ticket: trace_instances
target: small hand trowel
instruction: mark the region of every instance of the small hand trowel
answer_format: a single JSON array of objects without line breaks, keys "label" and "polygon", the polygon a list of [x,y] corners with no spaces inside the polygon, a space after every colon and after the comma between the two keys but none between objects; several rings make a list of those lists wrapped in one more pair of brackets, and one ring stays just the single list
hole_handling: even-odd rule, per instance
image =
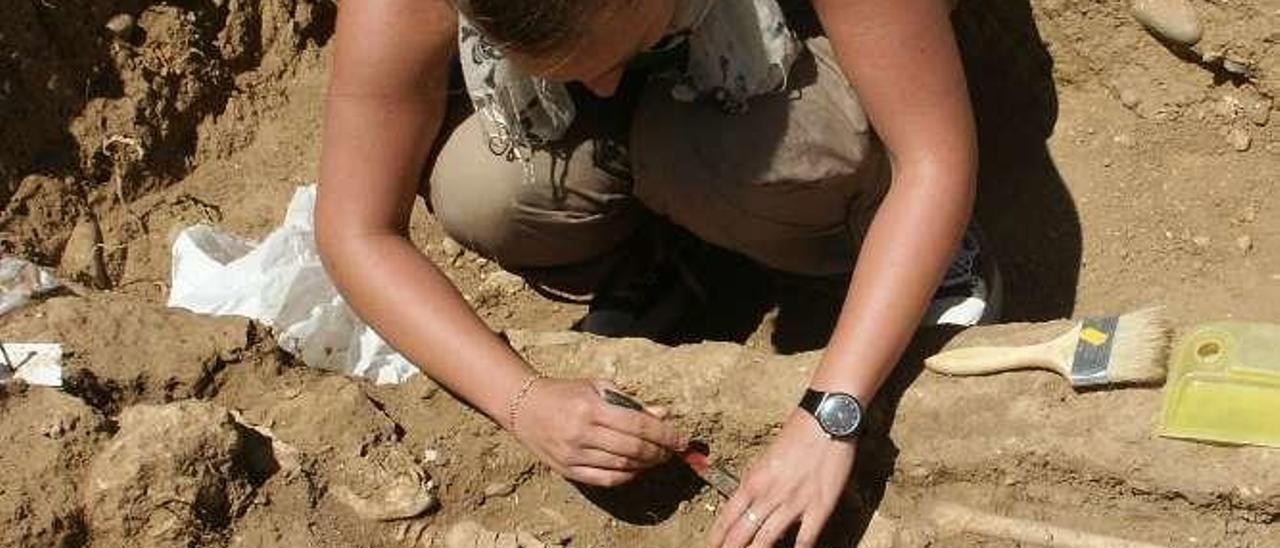
[{"label": "small hand trowel", "polygon": [[1280,447],[1280,325],[1232,321],[1199,325],[1181,340],[1174,353],[1165,394],[1159,434],[1163,436],[1226,443]]}]

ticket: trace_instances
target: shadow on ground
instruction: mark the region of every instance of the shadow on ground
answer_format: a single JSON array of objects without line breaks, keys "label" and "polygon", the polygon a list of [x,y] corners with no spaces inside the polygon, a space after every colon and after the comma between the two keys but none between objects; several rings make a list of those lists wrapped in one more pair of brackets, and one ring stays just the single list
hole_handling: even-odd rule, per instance
[{"label": "shadow on ground", "polygon": [[645,473],[632,482],[613,488],[600,488],[578,484],[574,484],[587,499],[619,521],[635,525],[654,525],[665,521],[675,513],[681,503],[695,497],[703,487],[701,480],[681,461],[674,460]]}]

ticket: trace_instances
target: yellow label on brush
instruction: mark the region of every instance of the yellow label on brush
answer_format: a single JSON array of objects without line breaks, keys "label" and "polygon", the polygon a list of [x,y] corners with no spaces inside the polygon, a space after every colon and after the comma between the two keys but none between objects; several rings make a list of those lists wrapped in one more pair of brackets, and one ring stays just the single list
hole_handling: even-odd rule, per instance
[{"label": "yellow label on brush", "polygon": [[1070,377],[1073,386],[1078,387],[1101,385],[1109,383],[1108,370],[1113,342],[1112,337],[1117,330],[1119,318],[1116,316],[1100,318],[1087,318],[1083,320],[1072,363],[1072,369]]},{"label": "yellow label on brush", "polygon": [[1086,327],[1082,330],[1079,338],[1083,341],[1095,346],[1100,346],[1106,343],[1109,337],[1108,334],[1093,327]]}]

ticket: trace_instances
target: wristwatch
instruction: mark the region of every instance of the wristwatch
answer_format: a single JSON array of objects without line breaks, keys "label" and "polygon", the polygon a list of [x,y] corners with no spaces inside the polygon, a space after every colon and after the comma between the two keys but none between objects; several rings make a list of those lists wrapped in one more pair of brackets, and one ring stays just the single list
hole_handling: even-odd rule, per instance
[{"label": "wristwatch", "polygon": [[857,398],[849,394],[840,392],[822,392],[811,389],[807,389],[799,404],[800,408],[811,414],[826,433],[834,439],[852,439],[859,434],[863,425],[863,407]]}]

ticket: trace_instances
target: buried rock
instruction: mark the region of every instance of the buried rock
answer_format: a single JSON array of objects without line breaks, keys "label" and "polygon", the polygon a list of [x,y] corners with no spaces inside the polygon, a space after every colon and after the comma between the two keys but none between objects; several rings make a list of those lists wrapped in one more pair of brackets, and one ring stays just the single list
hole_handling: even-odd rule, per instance
[{"label": "buried rock", "polygon": [[1150,32],[1164,41],[1182,46],[1192,46],[1201,40],[1203,32],[1198,13],[1187,0],[1133,0],[1130,6],[1133,17]]},{"label": "buried rock", "polygon": [[57,390],[46,388],[9,385],[0,388],[0,451],[0,545],[9,548],[37,548],[82,546],[87,535],[83,522],[77,482],[93,453],[105,438],[105,422],[100,414],[80,400]]},{"label": "buried rock", "polygon": [[251,458],[250,452],[270,446],[270,442],[258,439],[259,435],[239,425],[226,409],[206,402],[185,401],[164,405],[139,405],[128,408],[120,416],[120,431],[95,458],[90,468],[84,492],[85,516],[96,544],[115,546],[191,546],[215,534],[246,508],[256,485],[264,479],[265,472],[251,464],[263,460]]},{"label": "buried rock", "polygon": [[368,458],[348,462],[345,481],[334,486],[332,492],[338,501],[350,508],[360,518],[372,521],[389,521],[416,517],[436,508],[439,502],[434,492],[435,486],[427,474],[398,446],[381,446]]},{"label": "buried rock", "polygon": [[443,544],[445,548],[492,548],[496,542],[497,534],[476,522],[468,520],[454,524],[444,535]]},{"label": "buried rock", "polygon": [[59,271],[64,277],[73,281],[89,285],[97,289],[107,289],[111,282],[105,266],[103,254],[103,235],[97,220],[91,215],[85,215],[73,228],[63,252],[59,266]]},{"label": "buried rock", "polygon": [[[308,462],[319,491],[324,492],[360,519],[371,521],[388,521],[416,517],[439,507],[435,482],[400,441],[402,428],[382,410],[381,404],[371,399],[359,381],[336,375],[325,375],[309,379],[301,386],[275,391],[253,399],[247,406],[244,419],[257,424],[270,425],[269,437],[297,452],[295,459]],[[283,462],[290,459],[281,454],[277,459]]]}]

